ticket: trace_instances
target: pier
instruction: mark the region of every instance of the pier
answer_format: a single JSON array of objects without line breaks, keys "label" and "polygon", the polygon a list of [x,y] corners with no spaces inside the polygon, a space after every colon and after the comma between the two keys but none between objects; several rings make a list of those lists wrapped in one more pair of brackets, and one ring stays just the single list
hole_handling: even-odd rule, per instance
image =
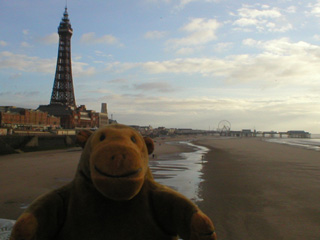
[{"label": "pier", "polygon": [[219,132],[220,136],[242,137],[260,137],[267,138],[265,137],[274,138],[311,138],[311,134],[302,130],[291,130],[286,132],[266,131],[253,131],[245,129],[241,131],[235,131],[223,132]]}]

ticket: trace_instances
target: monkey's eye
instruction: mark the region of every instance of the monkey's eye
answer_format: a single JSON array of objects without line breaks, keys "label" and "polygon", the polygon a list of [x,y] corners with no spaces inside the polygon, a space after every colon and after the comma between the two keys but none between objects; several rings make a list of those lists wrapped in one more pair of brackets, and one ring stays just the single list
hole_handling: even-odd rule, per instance
[{"label": "monkey's eye", "polygon": [[132,142],[135,143],[138,141],[136,139],[135,136],[132,136],[131,139]]},{"label": "monkey's eye", "polygon": [[100,141],[102,141],[106,138],[105,134],[101,134],[100,139]]}]

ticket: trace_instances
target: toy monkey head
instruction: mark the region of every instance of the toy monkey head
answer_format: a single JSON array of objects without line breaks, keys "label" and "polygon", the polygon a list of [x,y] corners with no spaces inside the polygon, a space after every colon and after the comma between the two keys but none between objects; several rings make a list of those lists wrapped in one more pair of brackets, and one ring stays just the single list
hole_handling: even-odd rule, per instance
[{"label": "toy monkey head", "polygon": [[147,137],[143,137],[134,129],[124,125],[114,124],[97,130],[93,134],[88,131],[80,132],[77,136],[77,141],[80,145],[85,146],[81,158],[79,166],[80,170],[91,180],[94,186],[101,194],[110,199],[120,201],[129,200],[133,198],[140,192],[146,177],[151,175],[148,165],[148,155],[152,153],[154,149],[154,145],[152,139]]}]

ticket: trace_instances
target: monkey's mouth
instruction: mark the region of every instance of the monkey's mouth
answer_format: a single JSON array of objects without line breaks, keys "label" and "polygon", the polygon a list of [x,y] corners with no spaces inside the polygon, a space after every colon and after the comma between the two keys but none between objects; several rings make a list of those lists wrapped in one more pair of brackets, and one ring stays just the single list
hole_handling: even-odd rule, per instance
[{"label": "monkey's mouth", "polygon": [[94,169],[101,175],[111,178],[123,178],[132,177],[138,175],[142,170],[142,168],[140,168],[136,170],[130,171],[130,172],[118,175],[114,175],[106,173],[101,170],[95,165],[94,164]]}]

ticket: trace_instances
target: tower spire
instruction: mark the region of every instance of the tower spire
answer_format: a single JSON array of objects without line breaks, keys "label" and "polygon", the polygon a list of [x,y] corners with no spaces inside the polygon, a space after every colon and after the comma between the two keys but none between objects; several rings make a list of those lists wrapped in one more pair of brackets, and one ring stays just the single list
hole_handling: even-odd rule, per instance
[{"label": "tower spire", "polygon": [[72,107],[76,107],[73,85],[72,73],[71,56],[71,39],[73,32],[68,16],[67,5],[66,7],[62,19],[58,28],[59,40],[59,44],[57,62],[55,77],[53,87],[51,99],[50,104],[60,103],[61,104]]}]

